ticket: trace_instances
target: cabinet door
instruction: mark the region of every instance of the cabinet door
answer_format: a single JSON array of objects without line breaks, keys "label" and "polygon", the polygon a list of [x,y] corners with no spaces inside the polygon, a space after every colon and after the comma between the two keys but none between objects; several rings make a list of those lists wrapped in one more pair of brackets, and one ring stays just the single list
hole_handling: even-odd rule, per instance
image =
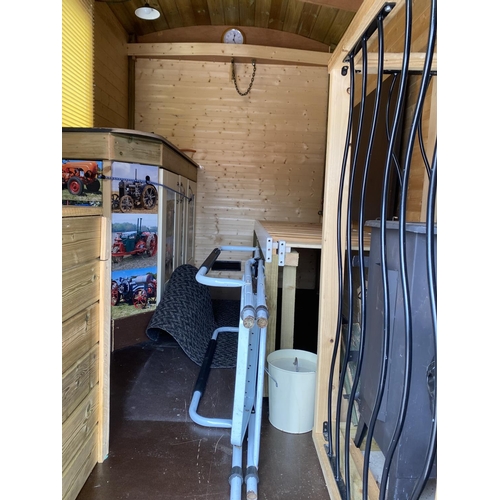
[{"label": "cabinet door", "polygon": [[186,263],[185,233],[186,213],[187,203],[186,205],[187,187],[188,180],[178,174],[177,179],[177,192],[176,211],[176,238],[175,251],[176,257],[174,261],[176,263],[175,268]]},{"label": "cabinet door", "polygon": [[186,218],[185,231],[186,263],[194,265],[195,259],[195,233],[196,201],[196,182],[188,180],[188,190],[187,188],[188,197],[185,201],[186,205]]},{"label": "cabinet door", "polygon": [[178,189],[178,175],[170,172],[166,172],[166,185],[168,189],[166,189],[166,200],[164,209],[166,214],[165,237],[165,244],[166,248],[165,255],[165,283],[169,279],[173,271],[178,265],[179,256],[178,245],[179,245],[177,236],[179,228],[178,211],[179,213],[178,204],[179,200]]}]

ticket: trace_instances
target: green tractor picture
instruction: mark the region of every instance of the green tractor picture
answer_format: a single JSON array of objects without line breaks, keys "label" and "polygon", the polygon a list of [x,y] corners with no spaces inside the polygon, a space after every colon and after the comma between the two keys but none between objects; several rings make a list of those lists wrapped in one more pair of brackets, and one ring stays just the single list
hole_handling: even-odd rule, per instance
[{"label": "green tractor picture", "polygon": [[112,262],[117,263],[121,262],[125,256],[135,256],[152,257],[157,254],[158,241],[158,237],[156,233],[148,231],[142,231],[142,220],[140,217],[137,221],[137,230],[117,233],[112,246]]}]

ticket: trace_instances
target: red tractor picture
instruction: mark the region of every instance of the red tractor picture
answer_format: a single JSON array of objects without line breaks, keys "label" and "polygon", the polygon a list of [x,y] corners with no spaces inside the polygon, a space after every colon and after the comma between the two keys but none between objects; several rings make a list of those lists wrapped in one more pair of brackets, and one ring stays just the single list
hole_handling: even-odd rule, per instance
[{"label": "red tractor picture", "polygon": [[90,192],[95,193],[99,191],[101,186],[97,177],[98,175],[98,165],[96,161],[70,161],[62,163],[62,188],[67,187],[68,190],[72,195],[79,196],[83,194],[85,188]]},{"label": "red tractor picture", "polygon": [[112,246],[112,262],[117,263],[121,262],[125,256],[138,256],[153,257],[157,252],[158,237],[156,233],[148,231],[142,231],[142,219],[137,219],[137,230],[117,233]]}]

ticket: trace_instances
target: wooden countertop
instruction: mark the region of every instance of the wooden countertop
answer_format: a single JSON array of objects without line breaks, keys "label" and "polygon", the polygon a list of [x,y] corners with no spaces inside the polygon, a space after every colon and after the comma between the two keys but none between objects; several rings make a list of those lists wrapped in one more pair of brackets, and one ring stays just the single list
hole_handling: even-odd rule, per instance
[{"label": "wooden countertop", "polygon": [[287,246],[295,248],[315,248],[320,249],[322,242],[322,224],[318,223],[303,223],[283,221],[255,221],[255,229],[257,234],[261,233],[265,233],[275,241],[286,241]]},{"label": "wooden countertop", "polygon": [[[321,249],[322,245],[322,223],[295,222],[285,221],[264,221],[255,221],[254,230],[261,247],[266,253],[266,260],[269,262],[273,251],[277,251],[280,241],[286,246],[286,252],[290,252],[291,248],[306,248]],[[359,235],[357,227],[352,229],[351,236],[351,242],[353,251],[359,249],[358,241]],[[370,246],[370,236],[371,228],[365,228],[363,242],[364,251],[369,250]]]}]

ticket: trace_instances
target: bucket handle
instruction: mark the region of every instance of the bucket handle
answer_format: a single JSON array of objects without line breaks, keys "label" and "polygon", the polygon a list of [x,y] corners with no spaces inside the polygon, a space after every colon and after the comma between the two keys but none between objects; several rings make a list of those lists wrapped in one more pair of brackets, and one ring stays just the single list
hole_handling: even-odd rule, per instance
[{"label": "bucket handle", "polygon": [[276,386],[277,387],[278,387],[278,383],[275,378],[271,376],[269,371],[267,367],[264,367],[265,372],[266,372],[271,379],[275,382]]}]

